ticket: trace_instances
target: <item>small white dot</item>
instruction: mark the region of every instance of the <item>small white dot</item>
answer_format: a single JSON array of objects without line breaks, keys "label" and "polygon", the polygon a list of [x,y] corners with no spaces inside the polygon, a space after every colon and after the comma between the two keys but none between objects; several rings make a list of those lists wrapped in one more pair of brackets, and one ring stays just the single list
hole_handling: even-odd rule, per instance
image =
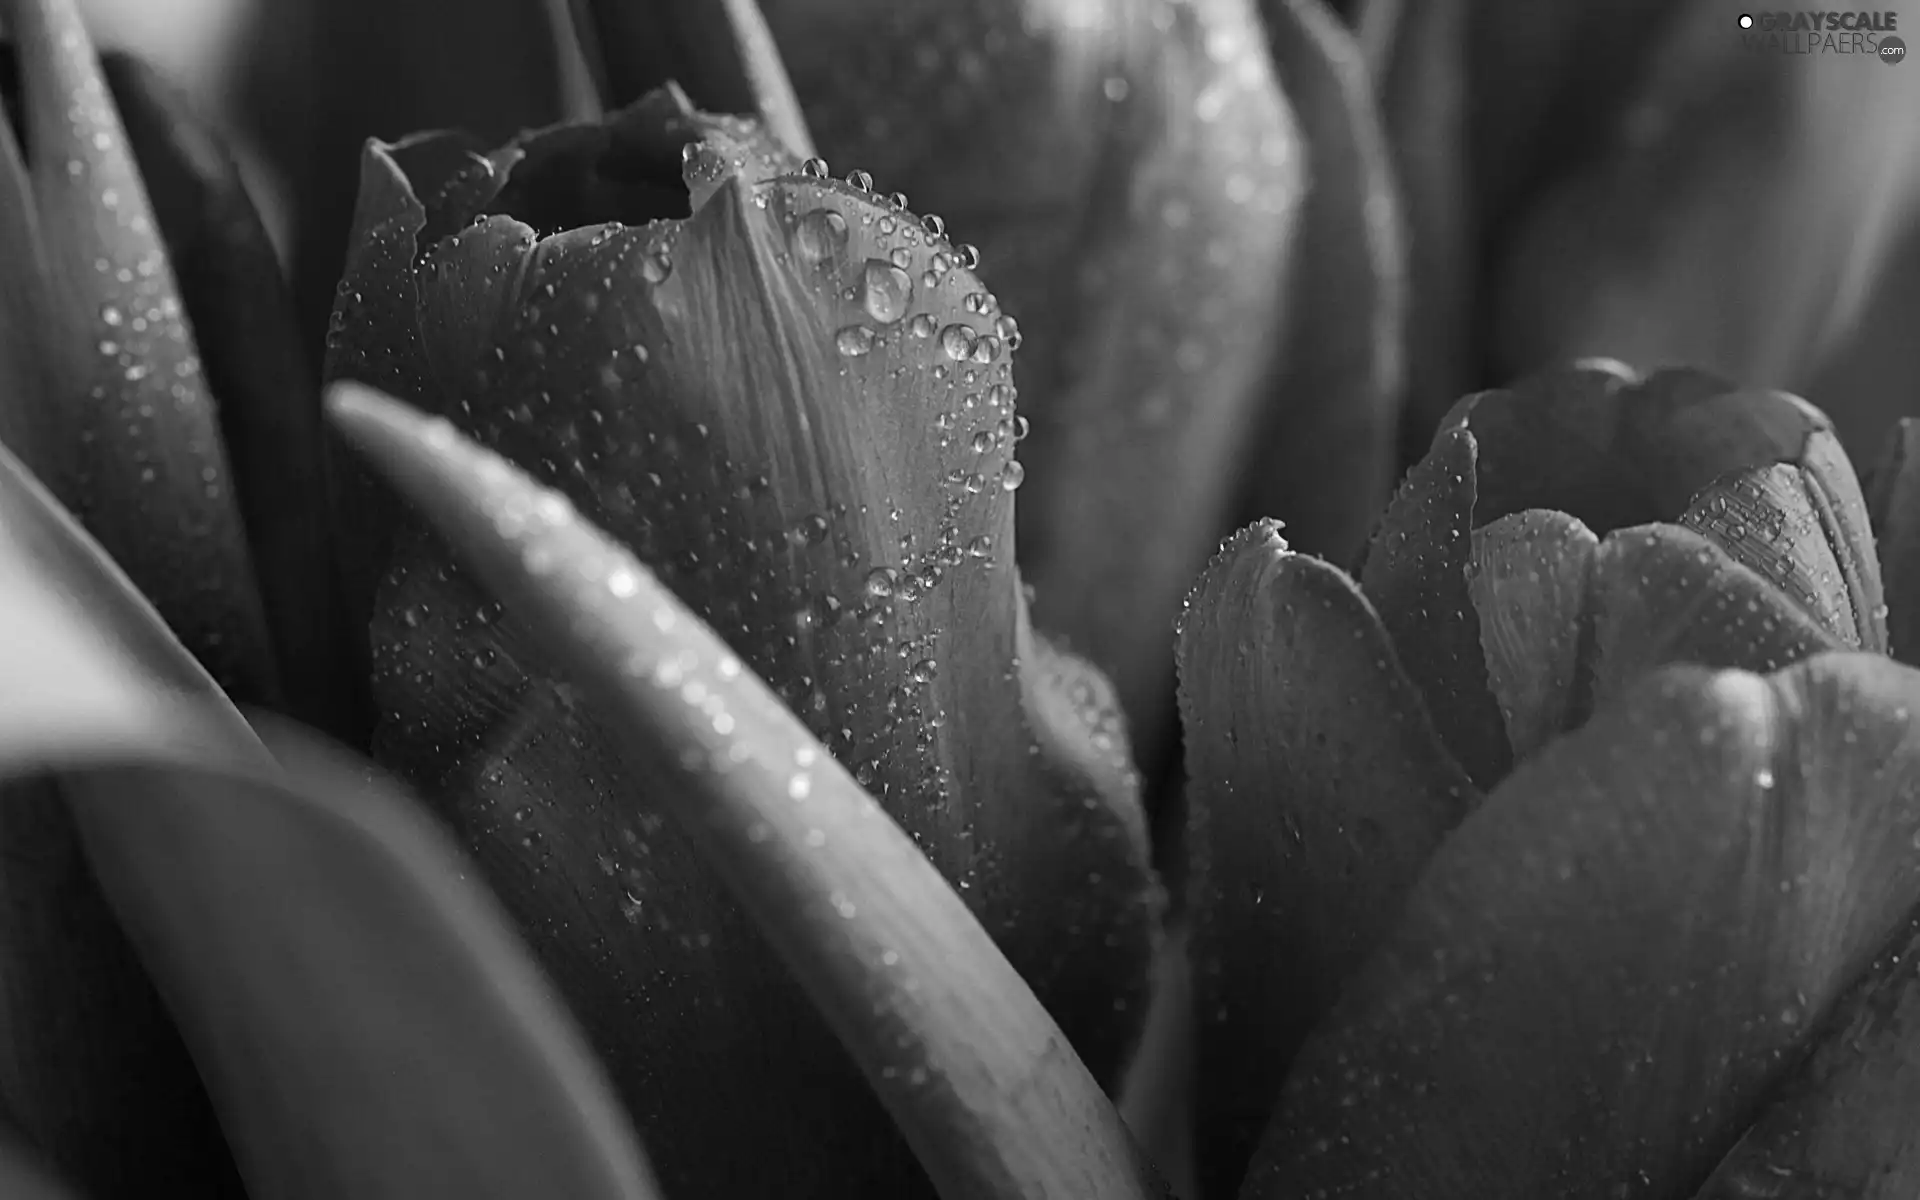
[{"label": "small white dot", "polygon": [[1738,17],[1738,24],[1741,29],[1751,29],[1755,21],[1751,15],[1743,14]]}]

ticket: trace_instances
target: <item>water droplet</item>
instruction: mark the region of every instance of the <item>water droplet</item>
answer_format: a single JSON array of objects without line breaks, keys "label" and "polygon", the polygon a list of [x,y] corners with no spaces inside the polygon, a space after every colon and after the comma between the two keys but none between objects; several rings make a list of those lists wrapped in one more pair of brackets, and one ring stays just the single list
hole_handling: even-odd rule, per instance
[{"label": "water droplet", "polygon": [[938,330],[938,323],[932,315],[927,313],[921,313],[914,316],[909,323],[909,332],[914,336],[920,338],[931,338]]},{"label": "water droplet", "polygon": [[881,259],[868,259],[863,272],[863,305],[868,315],[875,321],[882,324],[893,324],[905,317],[913,296],[913,284],[909,275],[897,265]]},{"label": "water droplet", "polygon": [[971,328],[963,324],[951,324],[939,331],[942,348],[947,357],[955,361],[963,361],[971,355],[977,342],[976,336]]},{"label": "water droplet", "polygon": [[846,177],[846,182],[855,189],[864,192],[871,192],[873,188],[873,180],[871,175],[863,170],[855,170]]},{"label": "water droplet", "polygon": [[803,164],[802,171],[805,176],[812,178],[826,178],[829,171],[828,163],[823,159],[815,157],[807,159]]},{"label": "water droplet", "polygon": [[867,355],[873,348],[875,337],[873,329],[863,325],[854,325],[841,328],[835,336],[835,346],[840,354],[847,357],[859,357]]},{"label": "water droplet", "polygon": [[924,230],[930,235],[937,237],[945,235],[945,224],[942,218],[933,214],[928,214],[922,218],[921,224]]},{"label": "water droplet", "polygon": [[996,442],[993,433],[984,429],[975,433],[971,440],[971,445],[975,453],[984,454],[991,450]]},{"label": "water droplet", "polygon": [[992,538],[987,535],[980,535],[972,539],[968,544],[966,549],[969,556],[978,559],[985,558],[990,555],[992,547]]},{"label": "water droplet", "polygon": [[886,198],[888,205],[895,210],[903,210],[908,207],[909,201],[905,193],[897,191],[889,194]]},{"label": "water droplet", "polygon": [[1018,460],[1009,460],[1002,469],[1000,484],[1003,491],[1010,492],[1016,491],[1024,481],[1024,468]]},{"label": "water droplet", "polygon": [[669,252],[663,247],[657,247],[642,255],[640,261],[640,272],[643,279],[648,283],[657,285],[664,282],[672,271],[672,262]]},{"label": "water droplet", "polygon": [[938,675],[938,664],[931,659],[923,659],[914,663],[910,670],[910,676],[917,683],[926,684],[932,682]]},{"label": "water droplet", "polygon": [[977,268],[980,260],[979,250],[974,245],[963,243],[957,247],[955,253],[961,267],[970,270]]},{"label": "water droplet", "polygon": [[842,215],[833,209],[817,209],[802,216],[795,227],[794,240],[796,248],[802,257],[811,263],[818,264],[830,261],[844,249],[849,235],[848,223]]},{"label": "water droplet", "polygon": [[868,595],[878,598],[891,597],[894,593],[897,576],[891,568],[875,568],[866,577],[865,588]]},{"label": "water droplet", "polygon": [[811,793],[811,777],[804,771],[797,771],[788,778],[787,793],[790,798],[796,801],[805,800]]}]

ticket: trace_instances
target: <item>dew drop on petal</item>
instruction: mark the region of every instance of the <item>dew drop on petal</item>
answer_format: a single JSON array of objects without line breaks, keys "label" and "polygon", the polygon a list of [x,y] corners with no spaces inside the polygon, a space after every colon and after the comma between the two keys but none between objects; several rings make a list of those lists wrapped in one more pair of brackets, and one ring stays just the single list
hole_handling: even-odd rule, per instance
[{"label": "dew drop on petal", "polygon": [[797,223],[794,232],[794,244],[800,255],[810,263],[817,264],[829,262],[842,252],[848,240],[849,228],[845,218],[837,211],[823,208],[814,210],[802,216]]},{"label": "dew drop on petal", "polygon": [[950,324],[940,331],[941,346],[947,357],[955,361],[962,361],[968,358],[974,350],[977,339],[971,328],[963,324]]},{"label": "dew drop on petal", "polygon": [[1001,471],[1000,485],[1003,491],[1010,492],[1018,490],[1024,480],[1025,471],[1021,463],[1017,460],[1009,460]]},{"label": "dew drop on petal", "polygon": [[841,328],[835,336],[835,345],[838,352],[844,357],[861,357],[871,352],[875,339],[874,330],[864,325],[854,325]]},{"label": "dew drop on petal", "polygon": [[863,305],[868,315],[879,324],[890,324],[900,321],[905,316],[913,298],[913,284],[910,276],[898,266],[885,260],[868,259],[863,270]]},{"label": "dew drop on petal", "polygon": [[802,169],[804,175],[811,178],[826,178],[830,169],[826,160],[816,157],[807,159],[803,164]]}]

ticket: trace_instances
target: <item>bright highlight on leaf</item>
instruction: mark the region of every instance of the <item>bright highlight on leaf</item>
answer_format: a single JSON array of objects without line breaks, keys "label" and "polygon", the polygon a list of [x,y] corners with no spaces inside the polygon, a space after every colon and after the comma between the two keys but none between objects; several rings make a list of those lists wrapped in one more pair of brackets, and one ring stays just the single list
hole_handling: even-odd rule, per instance
[{"label": "bright highlight on leaf", "polygon": [[1153,1189],[1119,1118],[1044,1011],[939,873],[767,688],[640,563],[577,516],[569,502],[455,432],[367,389],[342,386],[330,400],[334,420],[461,551],[481,576],[627,735],[620,746],[644,778],[658,778],[668,789],[658,798],[692,834],[802,982],[901,1126],[942,1195],[949,1199],[1053,1195],[1149,1196]]}]

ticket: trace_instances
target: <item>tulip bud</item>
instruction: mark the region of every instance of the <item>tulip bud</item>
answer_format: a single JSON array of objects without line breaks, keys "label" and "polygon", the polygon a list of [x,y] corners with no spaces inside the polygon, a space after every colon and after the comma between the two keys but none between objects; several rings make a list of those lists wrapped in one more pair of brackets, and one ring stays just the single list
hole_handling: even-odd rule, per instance
[{"label": "tulip bud", "polygon": [[[1019,485],[1009,323],[938,223],[792,159],[747,121],[694,115],[674,93],[658,93],[600,125],[554,127],[479,158],[443,137],[369,149],[355,241],[328,368],[400,392],[523,465],[641,557],[771,685],[954,882],[1099,1075],[1112,1082],[1138,1031],[1159,906],[1124,733],[1099,678],[1031,634],[1013,559],[1013,503]],[[728,1191],[908,1188],[914,1172],[861,1082],[723,892],[617,759],[597,722],[432,539],[401,521],[374,614],[379,755],[437,794],[582,1015],[670,1183]],[[761,1148],[746,1160],[712,1140],[715,1129]],[[788,786],[804,800],[810,763],[796,760]],[[680,688],[670,660],[654,682]]]},{"label": "tulip bud", "polygon": [[1194,921],[1204,1113],[1211,1187],[1232,1188],[1294,1053],[1392,925],[1430,857],[1488,790],[1658,669],[1677,662],[1774,671],[1826,650],[1885,646],[1879,573],[1857,481],[1821,413],[1791,395],[1745,392],[1698,372],[1666,371],[1639,380],[1617,364],[1590,363],[1461,400],[1382,518],[1356,585],[1332,565],[1290,552],[1270,528],[1255,527],[1232,540],[1197,584],[1180,634],[1181,702],[1186,738]]}]

